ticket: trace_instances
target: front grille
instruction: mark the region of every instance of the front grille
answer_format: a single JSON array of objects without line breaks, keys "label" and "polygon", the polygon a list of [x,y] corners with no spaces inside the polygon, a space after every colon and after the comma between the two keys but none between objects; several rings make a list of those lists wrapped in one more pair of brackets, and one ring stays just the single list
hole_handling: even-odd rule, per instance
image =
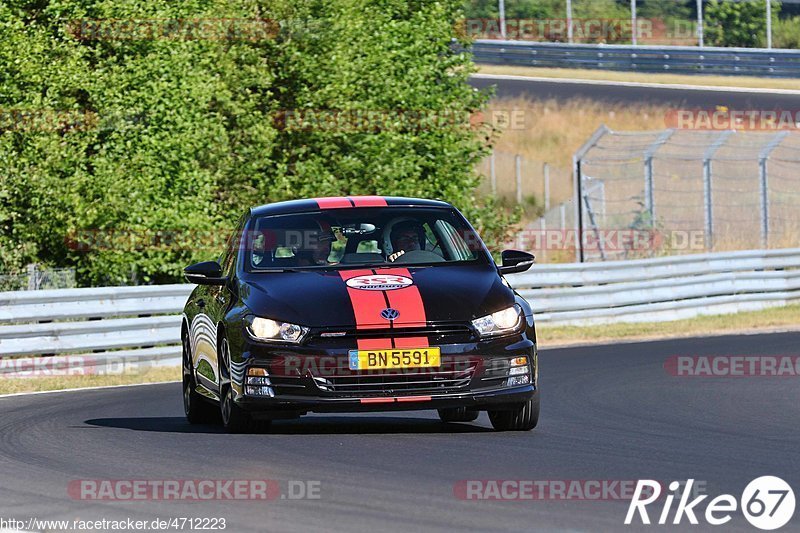
[{"label": "front grille", "polygon": [[361,396],[375,394],[386,395],[410,393],[443,393],[456,392],[468,388],[477,367],[477,363],[473,361],[467,362],[463,361],[443,363],[442,367],[434,369],[418,369],[403,371],[395,370],[354,372],[349,375],[321,376],[312,375],[313,380],[320,391],[342,395]]},{"label": "front grille", "polygon": [[430,345],[458,344],[472,342],[476,340],[473,330],[466,324],[456,323],[448,324],[429,324],[425,327],[401,328],[361,329],[337,328],[312,330],[306,345],[312,346],[318,344],[328,347],[352,347],[358,339],[377,338],[427,337]]}]

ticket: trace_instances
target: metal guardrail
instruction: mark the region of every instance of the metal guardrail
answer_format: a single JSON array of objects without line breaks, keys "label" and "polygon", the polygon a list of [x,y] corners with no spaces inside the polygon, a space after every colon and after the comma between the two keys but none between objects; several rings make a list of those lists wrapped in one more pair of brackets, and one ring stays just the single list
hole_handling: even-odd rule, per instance
[{"label": "metal guardrail", "polygon": [[781,249],[732,252],[678,256],[642,260],[536,266],[527,273],[509,276],[509,280],[531,304],[534,309],[538,323],[561,324],[583,324],[621,322],[667,321],[707,314],[722,314],[782,305],[800,300],[800,249]]},{"label": "metal guardrail", "polygon": [[[538,324],[586,324],[604,322],[664,321],[696,316],[756,309],[800,301],[800,248],[692,255],[599,263],[536,265],[527,273],[509,276],[509,281],[532,303]],[[180,312],[194,285],[117,287],[0,293],[0,376],[4,372],[3,359],[46,355],[75,356],[84,366],[99,365],[116,360],[180,364]]]},{"label": "metal guardrail", "polygon": [[[13,358],[46,355],[68,356],[62,362],[67,366],[79,365],[84,367],[107,365],[120,361],[134,365],[139,363],[180,364],[180,313],[194,285],[176,285],[92,288],[10,292],[0,293],[0,358]],[[3,365],[0,359],[0,374],[18,371],[18,365],[10,364]]]},{"label": "metal guardrail", "polygon": [[484,40],[476,40],[472,46],[473,59],[479,63],[524,66],[551,67],[567,67],[610,70],[652,72],[669,72],[685,74],[711,74],[779,77],[800,77],[800,50],[736,48],[675,46],[650,46],[569,44],[541,42]]}]

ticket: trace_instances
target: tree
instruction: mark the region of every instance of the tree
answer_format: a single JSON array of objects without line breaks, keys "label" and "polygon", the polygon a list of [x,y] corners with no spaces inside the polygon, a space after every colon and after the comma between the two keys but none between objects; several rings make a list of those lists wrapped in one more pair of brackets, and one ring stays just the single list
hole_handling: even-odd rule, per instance
[{"label": "tree", "polygon": [[[706,7],[704,14],[705,36],[708,44],[714,46],[737,47],[761,47],[765,45],[766,37],[766,0],[730,1],[711,0]],[[780,3],[773,0],[772,5],[773,22],[777,21],[780,9]]]},{"label": "tree", "polygon": [[[436,197],[452,201],[478,223],[488,244],[497,248],[509,231],[511,219],[490,199],[476,198],[476,162],[483,156],[492,137],[491,129],[470,126],[469,117],[484,106],[489,95],[474,90],[465,82],[473,69],[469,55],[453,45],[461,2],[410,0],[238,0],[186,1],[16,0],[0,7],[0,110],[28,109],[36,116],[72,111],[86,120],[77,127],[0,127],[0,162],[3,166],[0,193],[0,269],[12,271],[31,261],[57,266],[76,266],[81,284],[154,283],[180,280],[181,268],[192,261],[214,257],[221,249],[221,239],[246,207],[292,198],[333,194],[382,194]],[[374,111],[381,118],[380,126],[357,130],[333,127],[287,128],[281,117],[299,111],[337,116]],[[264,22],[273,32],[243,34],[233,27],[211,39],[197,23],[224,24]],[[157,27],[152,35],[142,29],[148,25]]]}]

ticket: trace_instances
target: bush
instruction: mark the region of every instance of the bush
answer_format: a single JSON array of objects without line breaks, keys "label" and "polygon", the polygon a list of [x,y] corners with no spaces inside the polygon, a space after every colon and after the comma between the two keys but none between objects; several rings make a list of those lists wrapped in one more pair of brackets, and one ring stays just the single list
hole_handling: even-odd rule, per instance
[{"label": "bush", "polygon": [[800,16],[796,16],[791,18],[781,19],[773,26],[773,45],[775,48],[796,49],[800,49]]},{"label": "bush", "polygon": [[[704,12],[705,40],[707,45],[729,47],[763,47],[766,42],[766,5],[765,0],[756,0],[736,2],[729,1],[711,0],[707,5]],[[772,8],[773,26],[777,23],[781,3],[772,0]]]}]

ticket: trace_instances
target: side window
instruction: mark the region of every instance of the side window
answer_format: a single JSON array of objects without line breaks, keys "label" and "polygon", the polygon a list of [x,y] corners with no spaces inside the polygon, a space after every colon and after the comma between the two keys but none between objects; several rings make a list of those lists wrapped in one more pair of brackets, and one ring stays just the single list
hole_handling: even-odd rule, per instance
[{"label": "side window", "polygon": [[436,221],[436,226],[442,236],[443,243],[453,257],[457,260],[469,260],[474,258],[473,254],[469,249],[468,245],[451,224],[443,220]]},{"label": "side window", "polygon": [[219,260],[223,274],[228,275],[232,274],[236,259],[238,254],[243,228],[247,216],[242,216],[238,222],[235,229],[229,237],[226,243],[225,249]]}]

